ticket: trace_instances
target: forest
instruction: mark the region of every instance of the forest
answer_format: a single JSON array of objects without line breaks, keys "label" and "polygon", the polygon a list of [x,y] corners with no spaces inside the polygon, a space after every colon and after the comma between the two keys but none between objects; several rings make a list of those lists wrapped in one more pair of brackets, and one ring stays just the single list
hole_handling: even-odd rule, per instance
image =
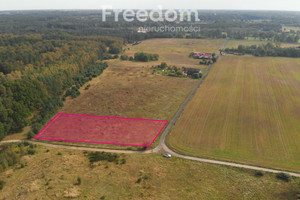
[{"label": "forest", "polygon": [[[132,43],[146,39],[153,38],[226,38],[239,39],[252,38],[256,40],[265,40],[274,42],[289,43],[298,43],[300,38],[300,30],[284,30],[284,26],[300,27],[300,15],[298,12],[270,11],[220,11],[198,10],[199,23],[194,20],[190,21],[160,22],[155,22],[148,20],[144,22],[140,22],[136,20],[132,22],[126,22],[121,16],[117,22],[114,21],[114,16],[108,16],[106,21],[102,21],[102,10],[62,11],[54,11],[4,11],[0,12],[0,33],[4,34],[11,33],[22,35],[23,34],[47,34],[63,32],[80,36],[106,35],[111,36],[122,37],[125,42]],[[179,27],[200,26],[201,32],[170,32],[172,31],[138,33],[137,29],[141,27],[158,27],[161,26],[174,26]]]},{"label": "forest", "polygon": [[84,83],[101,74],[108,65],[102,61],[105,55],[116,54],[122,52],[123,40],[119,38],[104,36],[74,36],[64,33],[46,35],[38,34],[28,34],[24,35],[4,34],[0,35],[0,140],[8,134],[20,131],[27,125],[31,125],[33,133],[37,134],[38,132],[63,103],[67,96],[77,97],[79,91],[78,90]]},{"label": "forest", "polygon": [[238,48],[226,48],[225,51],[227,53],[249,54],[256,56],[263,57],[263,56],[278,57],[287,57],[300,58],[300,44],[299,47],[293,47],[283,48],[279,46],[281,45],[274,45],[271,43],[266,43],[268,44],[257,45],[253,45],[249,46],[239,45]]}]

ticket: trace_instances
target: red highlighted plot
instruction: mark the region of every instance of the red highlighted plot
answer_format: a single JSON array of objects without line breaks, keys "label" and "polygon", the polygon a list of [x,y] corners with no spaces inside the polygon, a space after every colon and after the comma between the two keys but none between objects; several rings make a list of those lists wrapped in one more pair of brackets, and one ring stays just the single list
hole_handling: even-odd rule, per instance
[{"label": "red highlighted plot", "polygon": [[135,146],[150,147],[167,123],[169,121],[161,120],[139,119],[114,117],[98,116],[87,115],[71,114],[59,113],[33,138],[35,139],[64,141],[107,144]]}]

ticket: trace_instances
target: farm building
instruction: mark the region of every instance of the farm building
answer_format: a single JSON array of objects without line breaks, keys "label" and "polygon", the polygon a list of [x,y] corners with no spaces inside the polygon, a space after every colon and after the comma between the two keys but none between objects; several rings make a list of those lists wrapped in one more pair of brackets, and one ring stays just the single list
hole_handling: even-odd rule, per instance
[{"label": "farm building", "polygon": [[194,57],[192,58],[201,59],[212,59],[213,57],[214,56],[210,53],[205,53],[197,52],[193,52],[192,56]]},{"label": "farm building", "polygon": [[201,54],[202,56],[201,52],[193,52],[193,57],[196,58],[200,58]]},{"label": "farm building", "polygon": [[212,59],[213,57],[211,53],[206,53],[202,55],[201,54],[200,58],[205,59]]}]

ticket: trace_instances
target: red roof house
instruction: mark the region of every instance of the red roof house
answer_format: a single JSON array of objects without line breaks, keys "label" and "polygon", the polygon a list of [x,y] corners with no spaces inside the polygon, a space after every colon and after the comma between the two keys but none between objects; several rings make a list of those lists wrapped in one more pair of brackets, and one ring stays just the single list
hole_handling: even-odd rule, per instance
[{"label": "red roof house", "polygon": [[203,57],[200,58],[207,59],[211,59],[213,57],[211,53],[207,53],[201,56]]},{"label": "red roof house", "polygon": [[193,56],[199,56],[200,57],[201,56],[201,52],[193,52]]}]

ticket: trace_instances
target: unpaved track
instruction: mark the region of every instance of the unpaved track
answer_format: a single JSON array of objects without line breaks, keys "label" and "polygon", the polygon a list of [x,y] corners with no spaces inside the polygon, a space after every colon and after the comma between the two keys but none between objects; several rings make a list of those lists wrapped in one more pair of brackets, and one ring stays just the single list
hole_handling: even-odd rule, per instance
[{"label": "unpaved track", "polygon": [[[177,153],[171,150],[165,143],[166,137],[175,124],[175,123],[179,117],[202,83],[213,65],[210,65],[207,70],[203,77],[197,84],[181,106],[161,136],[158,146],[154,149],[145,151],[135,151],[123,150],[103,149],[84,147],[78,147],[65,145],[53,144],[46,143],[27,140],[15,140],[1,141],[0,144],[16,142],[22,142],[26,141],[33,144],[42,145],[48,147],[61,148],[74,150],[93,151],[130,154],[141,154],[158,153],[163,152],[171,154],[173,156],[185,159],[208,163],[228,166],[247,169],[256,170],[264,172],[277,173],[285,173],[291,176],[298,177],[300,178],[300,174],[281,170],[277,170],[266,168],[249,165],[230,162],[221,161],[217,160],[200,158],[196,157],[188,156]],[[224,49],[228,41],[228,39],[223,45],[222,49]],[[219,53],[216,54],[219,56]]]},{"label": "unpaved track", "polygon": [[[195,87],[185,100],[183,104],[182,104],[173,118],[170,122],[167,127],[164,131],[160,138],[160,140],[158,145],[154,150],[153,148],[152,152],[158,152],[162,149],[164,148],[166,149],[167,147],[165,143],[165,141],[166,137],[175,124],[178,119],[183,111],[195,94],[198,89],[201,85],[205,79],[209,72],[212,67],[213,64],[210,64],[207,69],[206,72],[201,79],[197,84]],[[221,49],[224,49],[228,42],[228,40],[226,40]],[[216,55],[218,58],[221,52],[217,52]]]},{"label": "unpaved track", "polygon": [[271,169],[260,167],[243,164],[234,163],[230,162],[221,161],[209,159],[200,158],[188,156],[182,155],[175,152],[171,150],[165,145],[163,147],[163,151],[164,151],[171,154],[172,155],[180,158],[192,160],[197,161],[214,164],[223,165],[234,167],[249,169],[254,170],[266,172],[277,173],[285,173],[295,177],[299,177],[300,179],[300,174],[291,172],[283,171],[279,170]]},{"label": "unpaved track", "polygon": [[182,155],[175,152],[168,148],[165,144],[160,147],[163,149],[155,150],[156,149],[145,151],[137,151],[121,150],[103,149],[84,147],[77,147],[64,145],[52,144],[27,140],[9,140],[7,141],[2,141],[1,140],[0,145],[5,143],[24,142],[28,142],[33,144],[42,145],[48,147],[59,148],[75,150],[90,151],[109,152],[114,153],[135,154],[146,154],[159,152],[161,150],[172,155],[176,157],[197,161],[214,164],[229,166],[233,167],[242,168],[261,171],[265,172],[278,173],[285,173],[295,177],[299,177],[300,179],[300,174],[286,171],[276,170],[248,165],[229,162],[219,161],[218,160],[206,159],[194,157]]}]

